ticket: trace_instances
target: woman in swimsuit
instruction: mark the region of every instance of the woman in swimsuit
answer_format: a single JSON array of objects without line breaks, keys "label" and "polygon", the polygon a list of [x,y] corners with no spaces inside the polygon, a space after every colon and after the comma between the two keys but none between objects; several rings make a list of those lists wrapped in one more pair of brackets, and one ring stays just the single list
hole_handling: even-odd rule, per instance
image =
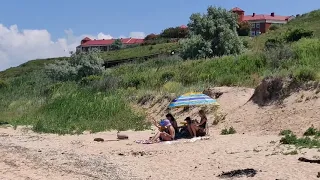
[{"label": "woman in swimsuit", "polygon": [[188,129],[190,134],[191,134],[192,137],[203,136],[207,135],[206,134],[207,117],[206,116],[204,110],[200,110],[199,113],[200,119],[201,117],[200,123],[196,122],[194,122],[188,125]]},{"label": "woman in swimsuit", "polygon": [[159,124],[159,125],[166,130],[162,131],[161,131],[157,133],[154,137],[150,139],[152,142],[156,142],[159,138],[162,141],[170,141],[174,140],[175,136],[175,130],[169,120],[162,120]]}]

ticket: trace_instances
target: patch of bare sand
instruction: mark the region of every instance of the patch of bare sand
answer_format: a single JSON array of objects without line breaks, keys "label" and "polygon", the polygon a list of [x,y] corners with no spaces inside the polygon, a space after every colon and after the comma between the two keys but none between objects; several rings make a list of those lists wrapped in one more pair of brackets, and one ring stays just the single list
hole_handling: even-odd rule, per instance
[{"label": "patch of bare sand", "polygon": [[64,136],[38,134],[31,132],[23,133],[19,130],[8,129],[0,129],[0,179],[96,179],[148,179],[152,180],[171,179],[218,179],[218,175],[224,172],[238,169],[253,168],[258,171],[255,177],[251,178],[243,177],[238,179],[317,179],[318,165],[297,161],[300,156],[314,158],[319,152],[314,149],[302,149],[298,155],[284,155],[283,153],[293,151],[294,147],[279,145],[280,136],[268,135],[261,136],[253,134],[239,134],[223,136],[217,131],[213,131],[211,139],[189,143],[143,145],[134,143],[134,140],[143,139],[151,134],[151,131],[137,132],[122,132],[130,136],[130,140],[118,141],[106,141],[101,143],[92,141],[96,137],[100,137],[106,140],[116,138],[116,132],[108,132],[75,136],[68,135]]}]

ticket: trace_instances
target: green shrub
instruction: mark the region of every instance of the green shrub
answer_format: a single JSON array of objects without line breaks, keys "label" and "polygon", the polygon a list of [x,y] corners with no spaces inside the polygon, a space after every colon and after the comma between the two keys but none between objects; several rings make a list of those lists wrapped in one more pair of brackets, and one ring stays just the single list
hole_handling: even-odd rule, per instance
[{"label": "green shrub", "polygon": [[286,135],[289,135],[294,133],[290,130],[284,130],[282,131],[281,131],[279,135],[284,135],[282,136]]},{"label": "green shrub", "polygon": [[300,40],[302,38],[311,38],[313,35],[313,31],[308,30],[301,28],[298,29],[290,30],[286,33],[285,37],[284,37],[287,42],[294,42]]},{"label": "green shrub", "polygon": [[266,40],[265,45],[265,49],[275,49],[283,46],[283,42],[284,43],[282,39],[280,38],[270,38]]},{"label": "green shrub", "polygon": [[69,133],[80,133],[87,130],[92,132],[96,132],[108,130],[126,130],[130,129],[135,130],[141,130],[149,126],[149,124],[144,122],[144,115],[133,112],[129,104],[121,96],[121,94],[113,93],[95,93],[91,91],[88,91],[77,89],[72,93],[65,93],[51,100],[35,112],[26,114],[21,117],[14,120],[14,124],[28,124],[32,123],[34,131],[39,132],[64,134]]},{"label": "green shrub", "polygon": [[236,130],[232,127],[231,126],[228,130],[227,128],[222,129],[221,134],[221,135],[225,135],[234,134],[236,133]]},{"label": "green shrub", "polygon": [[319,136],[320,135],[320,131],[312,126],[310,127],[305,131],[303,135],[306,136]]},{"label": "green shrub", "polygon": [[296,147],[302,147],[315,148],[313,147],[319,148],[320,146],[320,140],[315,138],[310,138],[309,136],[313,136],[317,134],[317,133],[313,132],[316,130],[313,128],[309,128],[306,132],[306,133],[304,134],[309,135],[301,138],[298,138],[295,134],[291,133],[286,133],[284,137],[281,138],[280,143],[285,144],[298,146]]},{"label": "green shrub", "polygon": [[164,90],[168,92],[173,93],[177,92],[183,88],[182,84],[181,83],[169,81],[170,82],[165,83],[163,86]]},{"label": "green shrub", "polygon": [[293,134],[286,134],[285,137],[281,138],[280,143],[285,144],[296,144],[297,140],[297,136]]},{"label": "green shrub", "polygon": [[3,89],[8,87],[10,85],[5,81],[0,79],[0,89]]},{"label": "green shrub", "polygon": [[279,29],[280,27],[281,26],[277,25],[274,24],[270,26],[269,29],[269,30],[273,31]]},{"label": "green shrub", "polygon": [[296,55],[293,49],[292,49],[290,45],[280,45],[277,47],[269,48],[265,50],[264,55],[267,61],[270,63],[271,67],[275,69],[280,67],[286,59],[287,60],[292,60],[296,58]]},{"label": "green shrub", "polygon": [[88,85],[92,83],[93,82],[99,81],[101,78],[101,76],[93,75],[89,75],[91,76],[85,77],[82,78],[80,83],[84,85]]},{"label": "green shrub", "polygon": [[101,75],[104,69],[102,65],[103,64],[103,60],[101,58],[98,50],[93,50],[88,52],[83,52],[72,54],[69,61],[60,61],[55,64],[50,64],[46,66],[46,72],[49,77],[55,80],[62,81],[67,81],[80,80],[84,77],[86,77],[92,75]]},{"label": "green shrub", "polygon": [[301,67],[297,69],[296,69],[294,73],[294,78],[299,81],[301,82],[314,81],[317,79],[317,74],[316,70],[313,69],[309,67]]}]

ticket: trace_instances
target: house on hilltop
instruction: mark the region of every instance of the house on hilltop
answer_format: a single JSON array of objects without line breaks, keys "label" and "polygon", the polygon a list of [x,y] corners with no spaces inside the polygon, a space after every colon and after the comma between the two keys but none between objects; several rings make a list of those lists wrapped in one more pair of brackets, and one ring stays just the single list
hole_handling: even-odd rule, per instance
[{"label": "house on hilltop", "polygon": [[[93,40],[87,37],[85,37],[85,38],[81,40],[81,44],[75,49],[78,51],[87,51],[91,49],[99,49],[102,51],[108,51],[112,50],[111,47],[111,46],[115,41],[117,39],[103,39],[97,40],[95,39]],[[142,44],[144,41],[144,39],[130,38],[122,38],[120,39],[122,43],[124,48],[126,48],[136,46]]]},{"label": "house on hilltop", "polygon": [[236,13],[238,16],[238,22],[241,22],[246,21],[250,23],[251,27],[250,32],[250,36],[256,36],[267,32],[272,24],[286,24],[286,23],[294,18],[294,16],[285,16],[277,15],[273,12],[269,14],[258,14],[254,13],[251,15],[245,15],[245,11],[237,7],[236,7],[232,9],[232,12]]}]

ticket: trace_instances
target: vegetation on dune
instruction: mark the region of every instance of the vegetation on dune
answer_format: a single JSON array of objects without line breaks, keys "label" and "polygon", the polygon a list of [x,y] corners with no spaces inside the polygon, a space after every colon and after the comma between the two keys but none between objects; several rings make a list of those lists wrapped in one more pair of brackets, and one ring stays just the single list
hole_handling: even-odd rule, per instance
[{"label": "vegetation on dune", "polygon": [[226,9],[209,6],[206,14],[195,13],[190,16],[190,21],[188,25],[189,30],[191,35],[189,39],[183,40],[182,45],[182,49],[181,53],[183,58],[186,59],[204,58],[205,57],[211,58],[215,56],[221,56],[226,55],[237,54],[241,53],[243,49],[243,45],[237,33],[237,26],[238,28],[237,18],[236,14],[226,10]]},{"label": "vegetation on dune", "polygon": [[293,132],[289,130],[283,131],[280,134],[285,136],[281,138],[280,143],[284,144],[293,145],[304,148],[319,148],[320,146],[320,141],[319,139],[320,135],[320,131],[312,126],[311,127],[307,129],[305,133],[304,132],[303,137],[298,138]]},{"label": "vegetation on dune", "polygon": [[179,50],[179,44],[175,43],[161,43],[163,44],[159,44],[144,46],[140,46],[131,48],[116,50],[117,51],[102,52],[101,55],[104,60],[115,60],[122,59],[137,58],[155,54],[163,54],[167,53],[168,54],[173,50]]},{"label": "vegetation on dune", "polygon": [[[88,53],[77,53],[68,58],[30,61],[16,68],[12,68],[0,73],[0,113],[1,121],[5,121],[15,125],[32,125],[35,131],[64,134],[65,133],[80,133],[86,130],[93,132],[114,129],[124,130],[129,129],[143,129],[148,128],[150,124],[146,122],[144,113],[133,109],[132,105],[142,97],[150,93],[170,93],[181,94],[188,91],[195,90],[200,91],[209,86],[242,86],[255,87],[265,76],[293,77],[299,84],[308,81],[316,81],[320,79],[320,47],[319,30],[294,24],[318,22],[319,10],[300,17],[286,25],[278,27],[266,34],[256,38],[238,37],[236,19],[231,13],[221,8],[209,7],[206,15],[195,14],[190,17],[189,29],[191,33],[186,40],[182,40],[178,43],[169,43],[136,47],[108,52],[99,53],[92,51]],[[146,56],[157,53],[165,53],[180,49],[182,54],[168,57],[159,57],[143,62],[137,62],[125,64],[105,70],[101,66],[103,60],[112,60]],[[287,144],[316,144],[316,139],[308,137],[301,139],[293,135],[291,131],[284,131],[282,143]],[[309,130],[308,134],[317,135],[318,131]],[[151,41],[158,35],[149,35]],[[261,48],[252,47],[253,43]],[[288,27],[297,27],[287,31]]]},{"label": "vegetation on dune", "polygon": [[[156,54],[162,54],[166,53],[168,54],[173,50],[179,50],[179,44],[177,43],[162,43],[164,44],[160,44],[143,46],[134,47],[126,49],[122,49],[114,51],[106,52],[101,52],[101,58],[104,60],[114,60],[132,58],[137,58],[151,55]],[[27,74],[31,72],[37,71],[42,69],[46,66],[44,65],[55,63],[59,61],[67,61],[70,59],[67,57],[61,57],[57,58],[39,59],[29,61],[17,67],[7,69],[7,70],[0,72],[0,79],[3,79],[15,77]]]}]

